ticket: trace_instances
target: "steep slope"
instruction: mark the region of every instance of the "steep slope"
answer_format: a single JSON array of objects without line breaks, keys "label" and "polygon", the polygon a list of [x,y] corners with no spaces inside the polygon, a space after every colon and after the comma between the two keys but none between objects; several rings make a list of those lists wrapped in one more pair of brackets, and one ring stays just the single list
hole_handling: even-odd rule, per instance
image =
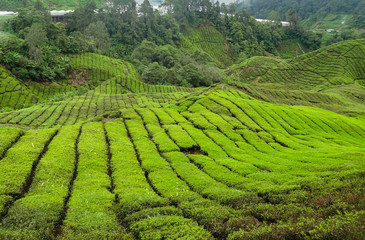
[{"label": "steep slope", "polygon": [[0,66],[0,108],[20,108],[27,104],[29,105],[37,101],[38,98],[31,92],[28,88],[21,85],[20,81],[11,76],[9,72],[7,72],[4,68]]},{"label": "steep slope", "polygon": [[72,96],[78,93],[79,89],[75,87],[67,85],[62,85],[55,83],[47,85],[34,82],[23,82],[17,79],[1,66],[0,67],[0,109],[19,109],[30,106],[36,104],[49,101],[56,98],[60,98],[68,96]]},{"label": "steep slope", "polygon": [[[73,63],[73,72],[69,75],[70,81],[47,83],[40,83],[29,81],[25,82],[17,79],[2,67],[0,65],[0,109],[4,109],[8,108],[15,109],[19,109],[30,106],[35,104],[58,101],[81,95],[89,90],[93,90],[97,87],[101,87],[104,85],[109,85],[114,81],[105,82],[111,79],[115,80],[119,77],[128,75],[129,78],[138,79],[138,75],[135,69],[130,63],[97,54],[87,53],[77,55],[68,55]],[[126,81],[125,88],[119,91],[126,92],[148,92],[149,89],[143,90],[143,82],[132,86],[133,81]]]}]

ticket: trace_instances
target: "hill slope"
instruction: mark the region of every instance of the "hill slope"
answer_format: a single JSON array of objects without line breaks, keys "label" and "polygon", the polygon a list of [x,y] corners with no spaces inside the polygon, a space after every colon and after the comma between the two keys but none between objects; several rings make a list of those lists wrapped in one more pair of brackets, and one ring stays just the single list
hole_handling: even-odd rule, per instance
[{"label": "hill slope", "polygon": [[[255,83],[274,83],[284,85],[289,88],[297,89],[299,88],[313,90],[319,90],[333,85],[352,84],[364,85],[365,73],[364,64],[365,66],[365,39],[357,40],[347,41],[334,44],[324,49],[305,54],[292,60],[287,61],[281,60],[274,60],[257,57],[246,61],[239,66],[234,66],[230,72],[237,78]],[[241,78],[240,73],[248,74],[246,69],[255,70],[247,79]],[[266,63],[261,64],[267,61],[276,62],[268,67]]]},{"label": "hill slope", "polygon": [[[365,172],[364,158],[365,122],[315,108],[281,106],[257,101],[239,91],[212,89],[203,94],[180,102],[174,106],[163,108],[121,108],[117,115],[62,128],[24,131],[6,128],[0,129],[5,154],[0,161],[0,207],[1,213],[0,238],[62,238],[83,239],[109,238],[118,239],[129,238],[144,239],[185,236],[200,239],[226,238],[239,239],[248,237],[261,238],[262,234],[269,234],[279,239],[289,235],[319,237],[326,237],[326,231],[319,231],[319,224],[327,226],[339,236],[346,236],[360,234],[355,227],[347,222],[360,222],[363,212],[354,209],[353,198],[362,199],[361,190],[364,183],[361,179]],[[339,202],[341,208],[351,212],[345,216],[339,211],[331,210],[338,207],[331,202]],[[287,224],[297,227],[294,232],[286,228]],[[270,221],[270,232],[265,228],[265,221]],[[343,192],[350,192],[355,195],[347,195]],[[246,226],[244,230],[236,224]]]},{"label": "hill slope", "polygon": [[[262,57],[254,58],[232,68],[248,83],[219,84],[197,89],[151,85],[141,82],[130,63],[91,54],[71,56],[76,66],[72,81],[85,84],[86,93],[75,96],[63,96],[41,104],[0,115],[0,239],[250,239],[313,239],[344,238],[361,239],[365,233],[362,227],[365,220],[364,194],[365,184],[365,119],[346,116],[334,112],[356,102],[356,107],[365,106],[360,94],[364,87],[354,83],[361,81],[363,65],[355,65],[361,62],[362,40],[335,45],[325,50],[308,54],[290,61]],[[325,57],[331,60],[328,65],[344,77],[343,83],[326,68]],[[316,79],[323,81],[323,92],[317,92]],[[293,76],[274,74],[288,68]],[[305,71],[309,72],[301,80],[296,75]],[[361,114],[361,110],[351,107],[352,112]],[[294,90],[294,83],[305,90]],[[323,79],[316,76],[315,71],[324,75]],[[264,78],[268,74],[276,78]],[[292,81],[287,87],[285,81]],[[320,108],[335,109],[330,111]]]},{"label": "hill slope", "polygon": [[201,50],[209,54],[211,57],[219,67],[225,67],[230,66],[233,62],[229,54],[229,45],[224,37],[217,29],[212,26],[206,25],[202,25],[198,27],[188,27],[184,32],[183,44],[183,48],[193,51],[197,49]]},{"label": "hill slope", "polygon": [[[293,105],[304,105],[320,107],[333,111],[353,116],[360,115],[365,116],[365,110],[364,106],[365,100],[365,91],[364,87],[365,71],[365,39],[341,42],[330,46],[324,49],[305,54],[292,60],[285,60],[267,57],[256,57],[248,59],[240,64],[234,65],[226,72],[236,81],[241,82],[234,84],[241,88],[244,88],[246,93],[255,98],[270,102],[283,103]],[[251,85],[242,85],[242,83],[248,83]]]}]

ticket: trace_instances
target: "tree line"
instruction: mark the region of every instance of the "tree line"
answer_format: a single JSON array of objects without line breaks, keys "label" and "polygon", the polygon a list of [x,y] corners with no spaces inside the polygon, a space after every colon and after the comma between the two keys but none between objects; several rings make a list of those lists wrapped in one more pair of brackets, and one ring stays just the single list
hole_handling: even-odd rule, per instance
[{"label": "tree line", "polygon": [[[162,5],[167,13],[163,14],[153,8],[148,0],[144,0],[138,8],[135,0],[105,0],[102,8],[98,8],[95,2],[91,0],[79,7],[75,11],[64,16],[64,23],[53,23],[48,10],[39,0],[30,7],[17,10],[19,14],[5,25],[6,30],[17,35],[0,47],[1,52],[0,62],[8,67],[19,79],[28,79],[38,81],[56,81],[64,79],[71,70],[71,65],[65,54],[75,54],[83,52],[94,52],[117,58],[121,58],[134,62],[142,77],[147,81],[152,81],[147,79],[160,79],[154,81],[163,84],[174,84],[186,86],[196,86],[207,85],[222,79],[218,69],[211,60],[209,55],[200,51],[190,52],[182,50],[183,34],[187,26],[212,25],[225,36],[230,46],[230,56],[238,62],[253,56],[272,54],[276,54],[276,47],[280,45],[282,40],[296,34],[307,35],[307,47],[311,49],[318,48],[319,37],[301,30],[295,23],[296,15],[292,15],[292,24],[290,29],[281,28],[280,19],[275,13],[271,16],[273,21],[269,23],[259,23],[244,10],[237,12],[236,6],[207,0],[165,0]],[[139,52],[148,46],[156,53],[151,54],[158,57],[145,57],[141,59]],[[211,73],[209,77],[203,77],[202,73]],[[153,73],[162,73],[162,76],[154,76]],[[187,72],[191,73],[188,77]]]}]

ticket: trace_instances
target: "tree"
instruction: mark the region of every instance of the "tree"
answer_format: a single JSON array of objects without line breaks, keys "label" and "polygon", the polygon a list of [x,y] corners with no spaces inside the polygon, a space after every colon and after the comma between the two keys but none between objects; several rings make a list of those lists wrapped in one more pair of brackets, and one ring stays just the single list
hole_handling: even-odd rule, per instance
[{"label": "tree", "polygon": [[234,4],[230,4],[229,6],[228,13],[232,15],[234,15],[236,13],[237,9],[236,5]]},{"label": "tree", "polygon": [[154,23],[154,16],[153,9],[148,0],[144,0],[140,7],[141,19],[144,25],[144,38],[147,38],[148,34],[149,31],[151,30]]},{"label": "tree", "polygon": [[277,12],[273,10],[268,14],[268,15],[267,19],[270,20],[272,20],[275,25],[277,26],[281,26],[281,18],[278,12]]},{"label": "tree", "polygon": [[26,34],[25,39],[28,46],[29,52],[29,57],[34,60],[38,64],[42,62],[43,58],[43,54],[42,50],[43,46],[47,41],[46,31],[42,25],[42,24],[38,23],[34,23],[30,28],[28,34]]},{"label": "tree", "polygon": [[101,52],[105,52],[110,46],[110,42],[111,42],[109,34],[104,22],[100,21],[95,22],[97,23],[92,23],[86,28],[85,32],[85,36],[89,39],[95,41],[96,48]]},{"label": "tree", "polygon": [[96,5],[94,1],[88,1],[86,5],[80,8],[76,9],[73,13],[69,13],[65,15],[65,20],[67,23],[67,28],[68,32],[81,31],[83,32],[87,28],[90,23],[94,22],[96,18],[95,13]]},{"label": "tree", "polygon": [[291,9],[286,13],[286,20],[290,23],[289,30],[295,34],[300,35],[300,34],[302,31],[301,24],[301,20],[296,11],[297,10]]},{"label": "tree", "polygon": [[148,66],[144,71],[142,75],[142,80],[147,83],[152,84],[163,84],[164,77],[166,69],[158,64],[157,62],[154,62],[148,65]]},{"label": "tree", "polygon": [[151,62],[158,62],[159,50],[157,45],[152,42],[145,40],[133,51],[131,58],[133,59],[137,59],[146,65]]},{"label": "tree", "polygon": [[304,44],[307,49],[311,50],[315,50],[319,48],[320,48],[321,44],[322,35],[321,34],[317,34],[313,32],[309,31],[304,31],[306,32],[303,32],[300,39],[303,44]]},{"label": "tree", "polygon": [[179,75],[181,75],[183,80],[184,80],[189,83],[193,86],[195,87],[202,86],[202,83],[204,83],[204,76],[197,67],[193,63],[189,63],[189,64],[185,66],[179,70]]},{"label": "tree", "polygon": [[44,10],[38,10],[32,7],[31,8],[27,8],[19,9],[18,14],[17,16],[10,21],[10,25],[12,30],[17,33],[20,37],[24,38],[26,32],[23,30],[30,27],[35,23],[39,23],[43,26],[46,31],[48,31],[48,29],[51,24],[51,16],[49,12],[43,9]]}]

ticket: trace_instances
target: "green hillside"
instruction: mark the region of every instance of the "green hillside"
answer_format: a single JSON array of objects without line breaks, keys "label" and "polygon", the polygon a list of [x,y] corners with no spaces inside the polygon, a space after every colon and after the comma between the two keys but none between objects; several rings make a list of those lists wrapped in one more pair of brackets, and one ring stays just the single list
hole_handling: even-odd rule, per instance
[{"label": "green hillside", "polygon": [[252,68],[256,69],[255,73],[252,75],[251,79],[240,79],[260,84],[265,83],[279,84],[289,88],[299,88],[311,90],[318,90],[325,89],[331,86],[346,84],[358,84],[363,86],[365,77],[365,72],[363,67],[365,64],[365,39],[348,41],[332,45],[326,48],[309,53],[288,61],[280,60],[269,60],[276,62],[270,66],[262,65],[260,58],[249,59],[240,66],[234,66],[231,73],[238,78],[242,77],[238,73],[242,72],[246,74],[245,68],[251,69]]},{"label": "green hillside", "polygon": [[232,66],[226,73],[238,83],[234,83],[237,87],[244,88],[246,93],[255,98],[269,102],[289,104],[290,105],[301,105],[314,106],[326,109],[346,115],[363,117],[365,112],[364,104],[365,100],[364,96],[365,92],[364,86],[365,72],[365,42],[363,39],[343,42],[335,44],[323,49],[308,53],[296,58],[289,60],[285,60],[267,57],[253,57],[239,64]]},{"label": "green hillside", "polygon": [[[187,236],[198,239],[227,238],[231,239],[256,238],[273,235],[280,239],[293,234],[299,238],[306,236],[325,238],[328,228],[339,236],[357,235],[356,228],[349,223],[360,221],[364,215],[360,204],[364,170],[364,121],[358,120],[315,108],[282,106],[258,101],[239,91],[215,88],[203,94],[177,103],[175,107],[120,108],[118,114],[66,127],[29,131],[1,128],[4,156],[0,162],[1,202],[0,238],[15,238],[98,239],[103,238],[124,239],[144,239]],[[289,226],[296,226],[294,233]],[[303,218],[296,218],[299,213]]]},{"label": "green hillside", "polygon": [[[59,100],[76,95],[79,95],[98,86],[103,82],[110,78],[117,77],[123,75],[124,77],[127,72],[131,72],[131,75],[136,74],[133,66],[129,65],[120,60],[112,59],[101,55],[89,53],[91,54],[70,55],[70,57],[73,62],[74,69],[69,81],[54,83],[48,83],[42,84],[30,81],[21,81],[17,79],[8,72],[4,68],[0,67],[0,109],[8,108],[17,109],[44,102]],[[78,78],[84,79],[80,82]],[[83,74],[85,71],[87,74]]]},{"label": "green hillside", "polygon": [[279,47],[277,48],[278,54],[281,58],[285,59],[292,58],[299,56],[303,54],[308,51],[303,47],[303,46],[298,39],[286,39],[288,40],[283,40]]},{"label": "green hillside", "polygon": [[202,88],[187,88],[163,85],[153,85],[142,82],[133,65],[128,62],[90,53],[69,56],[73,63],[73,70],[68,81],[58,83],[59,86],[21,82],[5,70],[1,69],[1,100],[2,107],[20,108],[19,102],[31,102],[32,106],[0,114],[0,239],[251,239],[362,239],[365,233],[365,193],[365,141],[364,40],[342,42],[290,60],[267,57],[250,58],[228,69],[226,73],[233,81]]},{"label": "green hillside", "polygon": [[198,49],[208,53],[218,66],[222,67],[226,67],[232,64],[233,62],[229,54],[230,47],[224,36],[217,29],[212,26],[202,25],[198,27],[188,27],[184,32],[183,44],[183,48],[185,48],[191,51]]}]

